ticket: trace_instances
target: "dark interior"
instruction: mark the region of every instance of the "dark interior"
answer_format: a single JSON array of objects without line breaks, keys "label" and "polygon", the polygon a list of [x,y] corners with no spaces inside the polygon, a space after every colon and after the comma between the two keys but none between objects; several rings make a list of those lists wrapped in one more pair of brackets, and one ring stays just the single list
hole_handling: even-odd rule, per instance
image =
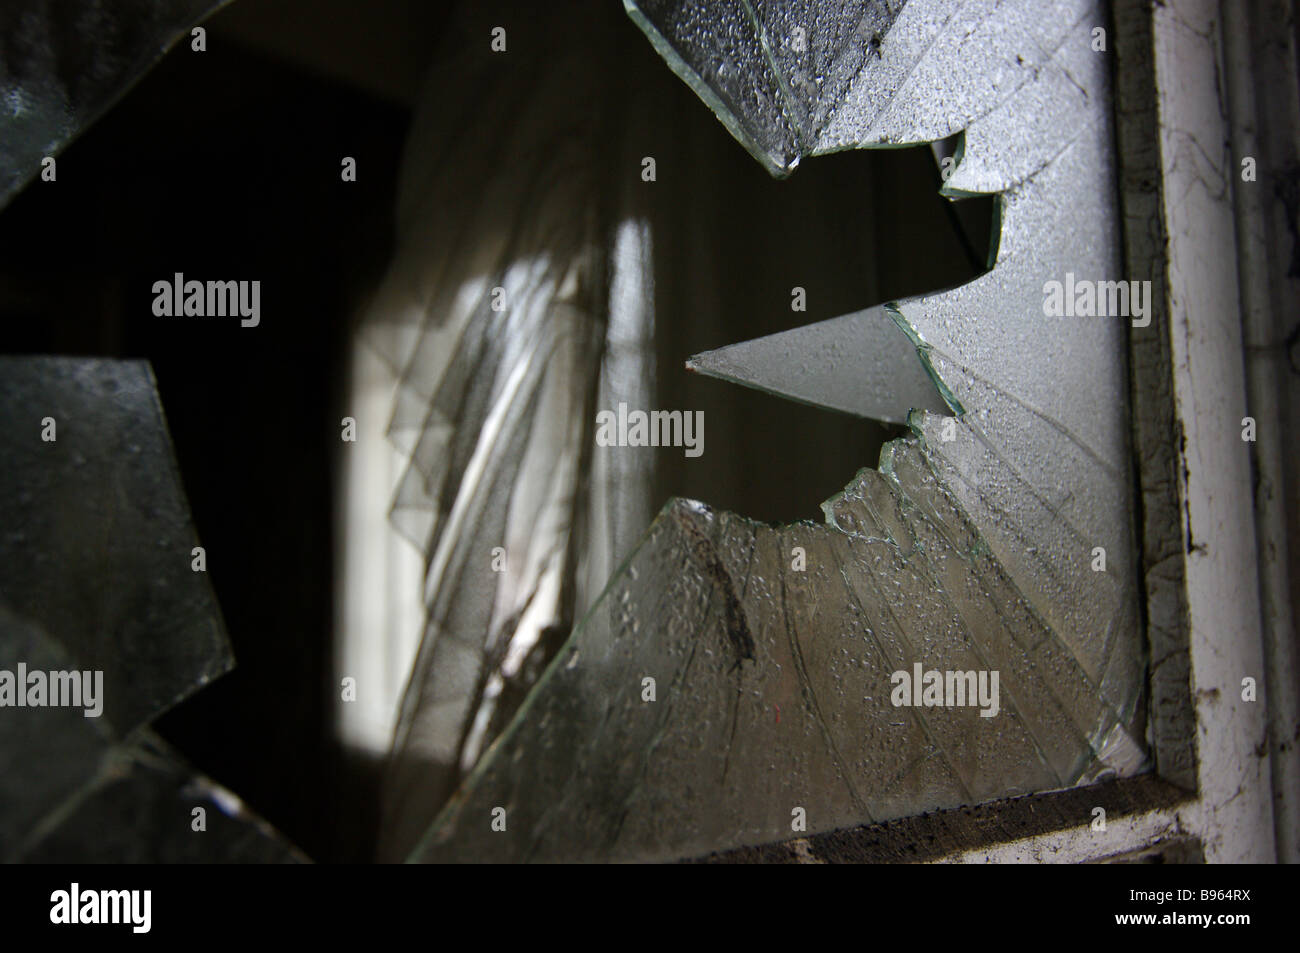
[{"label": "dark interior", "polygon": [[[346,414],[348,329],[386,265],[393,241],[393,212],[400,153],[423,69],[436,49],[445,4],[395,0],[365,5],[276,0],[228,7],[209,22],[208,51],[200,56],[182,44],[60,158],[57,188],[32,183],[0,217],[0,352],[147,358],[153,366],[210,573],[238,659],[238,668],[166,715],[158,728],[196,767],[235,791],[310,856],[321,861],[367,860],[374,840],[376,767],[345,756],[330,735],[334,474],[339,419]],[[983,270],[988,245],[966,240],[949,203],[938,196],[939,175],[928,147],[810,159],[789,181],[775,181],[743,150],[625,19],[626,69],[645,84],[658,84],[680,124],[680,136],[654,146],[661,167],[681,170],[660,180],[656,201],[674,209],[697,244],[661,247],[656,263],[661,393],[674,395],[666,406],[703,409],[710,420],[708,455],[667,477],[661,490],[769,521],[820,519],[819,503],[875,459],[891,429],[686,373],[681,364],[690,354],[965,281]],[[253,332],[232,321],[169,321],[151,315],[152,283],[175,273],[261,279],[263,323]],[[970,199],[973,235],[988,236],[992,201]],[[357,183],[340,181],[339,156],[363,157]],[[807,313],[790,312],[790,287],[811,287]],[[706,326],[691,319],[701,308],[721,317]]]}]

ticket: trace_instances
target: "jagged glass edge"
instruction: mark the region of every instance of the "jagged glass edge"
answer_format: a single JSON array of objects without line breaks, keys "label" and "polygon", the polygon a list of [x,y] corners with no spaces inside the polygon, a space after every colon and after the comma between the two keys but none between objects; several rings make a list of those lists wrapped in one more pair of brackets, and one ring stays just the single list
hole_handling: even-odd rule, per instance
[{"label": "jagged glass edge", "polygon": [[[571,658],[570,649],[597,612],[609,611],[606,602],[615,588],[629,580],[628,567],[639,555],[663,522],[670,520],[669,511],[680,505],[713,510],[708,504],[675,495],[666,501],[629,553],[620,563],[588,610],[572,630],[532,687],[509,723],[482,753],[475,765],[407,853],[406,862],[413,863],[429,850],[430,843],[442,829],[454,824],[467,794],[476,789],[481,778],[494,766],[497,755],[522,726],[554,676]],[[911,443],[919,450],[919,459],[935,478],[937,490],[947,493],[946,485],[929,460],[921,422],[922,412],[910,411],[908,417],[909,434],[888,441],[882,445],[875,468],[864,467],[855,472],[842,489],[821,503],[824,516],[822,523],[809,519],[773,524],[727,511],[728,517],[754,529],[774,529],[779,532],[798,526],[813,527],[824,526],[844,536],[849,536],[834,521],[831,514],[835,503],[842,499],[864,470],[872,470],[882,475],[898,494],[907,495],[893,472],[892,460],[898,448]],[[1104,734],[1100,727],[1083,740],[1092,757],[1081,756],[1069,788],[1085,781],[1090,768],[1098,763]],[[949,497],[951,505],[962,514],[976,541],[974,551],[993,552],[983,533],[957,499]],[[1026,609],[1050,633],[1055,633],[1026,599]],[[1015,580],[1008,576],[1006,582],[1012,590],[1021,592]]]},{"label": "jagged glass edge", "polygon": [[[798,153],[788,161],[778,161],[776,155],[748,135],[741,122],[710,86],[681,56],[667,38],[663,36],[637,6],[634,0],[623,0],[625,10],[632,21],[647,37],[656,51],[670,68],[710,109],[733,137],[773,176],[779,179],[788,177],[798,165],[801,157]],[[798,124],[794,123],[797,140],[800,132]],[[764,58],[771,62],[764,44]],[[778,82],[782,97],[787,95]],[[761,29],[756,25],[762,43]],[[753,16],[746,3],[746,10]]]},{"label": "jagged glass edge", "polygon": [[[212,4],[197,20],[173,33],[164,33],[159,39],[158,45],[142,54],[142,61],[137,62],[137,71],[124,83],[106,97],[99,107],[79,118],[65,134],[49,144],[49,155],[58,156],[129,94],[194,27],[205,22],[235,0],[213,0]],[[10,190],[0,190],[0,212],[29,186],[40,170],[39,166],[34,166],[14,182]]]}]

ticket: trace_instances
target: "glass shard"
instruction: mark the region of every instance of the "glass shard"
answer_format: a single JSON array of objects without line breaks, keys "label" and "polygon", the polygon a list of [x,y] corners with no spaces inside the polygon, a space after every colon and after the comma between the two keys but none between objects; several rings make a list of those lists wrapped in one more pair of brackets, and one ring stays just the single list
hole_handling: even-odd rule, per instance
[{"label": "glass shard", "polygon": [[[767,527],[681,500],[671,503],[528,699],[511,727],[432,828],[416,860],[664,860],[789,837],[792,810],[803,807],[809,831],[827,830],[934,809],[1064,786],[1076,782],[1120,717],[1097,693],[1097,683],[1027,602],[928,465],[915,437],[890,444],[879,472],[866,471],[826,508],[828,526]],[[891,672],[999,671],[998,707],[896,707],[891,696]],[[507,831],[492,831],[495,807],[506,809]],[[806,569],[791,568],[795,546],[806,552]],[[654,699],[647,700],[647,678],[654,679]]]},{"label": "glass shard", "polygon": [[772,172],[782,176],[794,168],[803,149],[794,104],[770,62],[760,27],[747,0],[716,0],[710,3],[686,3],[676,0],[623,0],[628,13],[664,57],[666,62],[710,107],[743,146]]},{"label": "glass shard", "polygon": [[[76,797],[55,810],[15,859],[30,863],[84,864],[267,863],[304,863],[308,859],[250,811],[230,792],[191,771],[153,734],[145,731],[135,744],[119,746],[105,753],[99,777]],[[196,831],[197,810],[202,809],[203,831]]]},{"label": "glass shard", "polygon": [[0,52],[0,209],[41,170],[43,159],[55,155],[96,120],[183,34],[228,0],[115,0],[110,4],[89,0],[9,0],[0,7],[0,36],[6,41]]},{"label": "glass shard", "polygon": [[[197,541],[150,369],[144,361],[0,357],[0,520],[5,528],[0,564],[0,860],[42,862],[145,862],[302,860],[276,833],[241,807],[237,798],[187,768],[147,726],[159,714],[233,666],[225,629],[206,574],[191,568]],[[204,837],[192,827],[196,806],[207,811]]]},{"label": "glass shard", "polygon": [[800,401],[890,423],[905,423],[910,409],[924,409],[939,412],[947,409],[931,375],[918,359],[915,348],[884,307],[878,307],[693,356],[686,367],[703,374],[761,389]]},{"label": "glass shard", "polygon": [[234,664],[220,613],[206,573],[192,570],[193,550],[198,544],[149,366],[140,361],[0,357],[0,458],[6,462],[0,477],[0,515],[7,541],[0,549],[0,603],[58,641],[79,668],[104,671],[104,718],[123,734],[141,726]]},{"label": "glass shard", "polygon": [[[99,718],[86,718],[82,707],[40,707],[15,705],[16,696],[0,709],[0,863],[15,860],[19,847],[51,809],[94,778],[113,739],[107,725]],[[76,670],[63,648],[30,620],[22,619],[0,604],[0,670],[16,680],[22,664],[29,671],[45,673]]]}]

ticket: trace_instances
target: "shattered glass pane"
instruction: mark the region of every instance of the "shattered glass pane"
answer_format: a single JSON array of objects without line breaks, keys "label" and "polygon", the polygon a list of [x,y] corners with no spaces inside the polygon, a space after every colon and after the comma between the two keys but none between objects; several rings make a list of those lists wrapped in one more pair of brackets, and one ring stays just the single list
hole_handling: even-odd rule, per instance
[{"label": "shattered glass pane", "polygon": [[[452,802],[416,855],[420,860],[664,860],[787,837],[793,808],[804,808],[810,830],[825,830],[1075,784],[1090,767],[1122,718],[1098,693],[1098,680],[1036,613],[938,481],[919,442],[909,439],[890,444],[877,471],[864,470],[842,496],[826,503],[828,526],[798,525],[774,529],[682,501],[672,503],[529,700],[510,731],[470,782],[466,799]],[[892,703],[890,672],[998,671],[997,705],[901,709]],[[493,836],[491,810],[504,806],[513,836]],[[804,572],[790,569],[796,546],[808,553]],[[655,679],[657,699],[645,701],[646,677]]]},{"label": "shattered glass pane", "polygon": [[[190,771],[160,739],[147,731],[135,745],[122,746],[106,753],[96,782],[52,817],[16,859],[30,863],[304,863],[307,859],[264,822],[251,813],[233,793]],[[200,836],[194,831],[194,809],[203,808],[204,828]]]},{"label": "shattered glass pane", "polygon": [[800,128],[800,140],[806,151],[818,138],[855,77],[868,61],[880,55],[883,41],[908,0],[895,0],[866,4],[853,0],[752,0],[751,6],[760,27],[779,88],[786,92]]},{"label": "shattered glass pane", "polygon": [[198,543],[149,367],[145,362],[43,358],[0,358],[0,507],[5,543],[0,549],[0,604],[59,642],[80,668],[104,671],[104,718],[124,734],[149,721],[202,685],[229,670],[233,662],[220,612],[206,574],[191,570],[192,550]]},{"label": "shattered glass pane", "polygon": [[623,0],[628,11],[677,74],[697,92],[746,148],[773,171],[785,173],[794,167],[800,150],[800,134],[791,102],[771,67],[747,0],[720,0],[707,4],[686,4],[670,0],[645,0],[639,3]]},{"label": "shattered glass pane", "polygon": [[[158,715],[233,666],[225,629],[206,573],[192,570],[195,534],[150,369],[146,362],[27,357],[0,357],[0,518],[5,536],[0,551],[0,861],[95,862],[269,861],[302,859],[276,833],[241,807],[237,798],[187,768],[147,727]],[[200,805],[208,812],[204,836],[195,836],[192,811]]]},{"label": "shattered glass pane", "polygon": [[0,120],[0,209],[41,170],[43,158],[55,155],[107,110],[163,53],[195,24],[228,0],[116,0],[112,3],[86,2],[68,3],[51,0],[6,0],[0,7]]},{"label": "shattered glass pane", "polygon": [[[931,141],[962,133],[964,141],[944,194],[1001,193],[1001,215],[991,272],[958,289],[886,304],[953,417],[905,392],[895,393],[912,431],[824,506],[827,524],[771,527],[685,501],[670,502],[498,739],[430,828],[414,856],[422,860],[647,860],[670,859],[1075,784],[1142,769],[1143,656],[1136,595],[1125,358],[1128,315],[1046,317],[1048,282],[1118,282],[1121,276],[1108,62],[1090,48],[1091,29],[1107,17],[1098,0],[768,4],[662,0],[628,5],[635,21],[741,142],[776,174],[788,173],[803,156],[847,148]],[[695,359],[702,370],[800,400],[832,393],[839,408],[878,418],[888,385],[808,380],[744,344]],[[835,350],[844,375],[879,373],[878,334],[845,335],[844,318],[766,339],[765,347],[790,354]],[[810,66],[797,57],[790,38],[808,23]],[[937,671],[944,704],[906,700],[929,690]]]},{"label": "shattered glass pane", "polygon": [[[592,289],[605,285],[605,226],[590,200],[605,187],[603,164],[591,160],[604,145],[605,109],[572,110],[606,82],[609,51],[552,40],[570,26],[535,4],[516,4],[509,20],[513,33],[530,37],[527,48],[513,52],[508,82],[480,36],[479,11],[468,3],[448,29],[422,109],[410,134],[399,216],[399,254],[373,305],[367,341],[394,371],[396,397],[388,434],[409,459],[392,501],[392,523],[426,555],[423,634],[398,717],[385,786],[381,857],[402,857],[489,742],[500,732],[573,623],[576,603],[589,604],[614,569],[611,553],[626,554],[652,514],[620,501],[603,509],[591,536],[610,543],[579,554],[572,540],[574,524],[588,518],[574,486],[589,479],[593,494],[602,494],[609,478],[630,477],[618,488],[630,491],[641,477],[615,472],[590,447],[589,401],[596,385],[622,400],[636,399],[639,371],[595,381],[604,348],[638,351],[643,304],[618,284],[640,268],[634,232],[623,238],[628,265],[608,290],[630,301],[609,318],[592,307]],[[468,76],[484,81],[472,108],[440,91]],[[528,175],[517,174],[518,156],[530,156]],[[598,14],[623,27],[617,7]]]},{"label": "shattered glass pane", "polygon": [[[94,778],[101,757],[113,740],[102,718],[86,718],[81,707],[6,707],[0,711],[0,862],[13,859],[18,848],[49,810]],[[75,670],[64,649],[29,620],[20,619],[0,604],[0,670],[18,675],[20,662],[29,670],[44,673]]]}]

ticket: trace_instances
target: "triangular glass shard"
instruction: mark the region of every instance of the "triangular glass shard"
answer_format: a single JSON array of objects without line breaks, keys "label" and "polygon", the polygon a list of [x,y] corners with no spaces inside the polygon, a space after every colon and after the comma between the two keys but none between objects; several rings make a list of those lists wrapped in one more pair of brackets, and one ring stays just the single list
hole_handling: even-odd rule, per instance
[{"label": "triangular glass shard", "polygon": [[910,339],[904,334],[884,307],[875,308],[695,355],[687,363],[688,369],[803,402],[889,423],[903,424],[912,408],[942,413],[948,409]]},{"label": "triangular glass shard", "polygon": [[[16,859],[29,863],[56,864],[301,863],[309,860],[266,822],[252,813],[234,794],[188,768],[161,739],[146,730],[135,742],[105,751],[95,781],[66,802],[52,807],[50,815],[35,829]],[[202,829],[195,829],[201,815]]]}]

